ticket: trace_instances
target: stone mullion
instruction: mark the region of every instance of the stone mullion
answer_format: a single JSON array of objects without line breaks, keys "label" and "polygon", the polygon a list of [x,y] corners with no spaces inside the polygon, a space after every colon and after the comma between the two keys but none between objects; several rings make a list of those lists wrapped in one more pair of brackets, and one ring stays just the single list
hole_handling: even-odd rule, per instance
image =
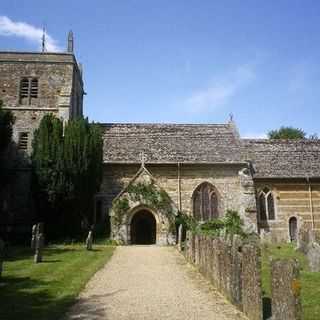
[{"label": "stone mullion", "polygon": [[29,79],[28,77],[28,104],[31,105],[31,82],[32,82],[30,77]]}]

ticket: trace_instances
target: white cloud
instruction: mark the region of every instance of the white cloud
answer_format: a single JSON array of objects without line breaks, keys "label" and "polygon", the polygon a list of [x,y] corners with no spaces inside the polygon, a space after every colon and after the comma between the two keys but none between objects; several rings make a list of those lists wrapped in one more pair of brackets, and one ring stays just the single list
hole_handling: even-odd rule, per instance
[{"label": "white cloud", "polygon": [[[5,36],[14,36],[24,38],[36,44],[40,50],[41,47],[43,30],[27,23],[23,22],[16,22],[5,16],[0,16],[0,35]],[[50,52],[57,52],[62,50],[58,45],[56,40],[52,38],[49,34],[46,33],[46,50]]]},{"label": "white cloud", "polygon": [[195,112],[211,111],[224,105],[233,97],[244,87],[250,84],[255,78],[255,73],[252,66],[248,65],[243,65],[238,67],[232,72],[219,78],[215,78],[213,82],[206,88],[195,92],[186,100],[186,104],[187,108],[190,112]]}]

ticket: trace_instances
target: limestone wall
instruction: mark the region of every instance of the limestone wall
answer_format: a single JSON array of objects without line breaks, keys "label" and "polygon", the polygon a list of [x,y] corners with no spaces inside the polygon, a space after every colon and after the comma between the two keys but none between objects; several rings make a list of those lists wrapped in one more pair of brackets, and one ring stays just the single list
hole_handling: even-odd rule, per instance
[{"label": "limestone wall", "polygon": [[[188,214],[192,214],[192,196],[194,191],[198,185],[204,182],[208,182],[214,185],[218,193],[218,204],[220,216],[224,215],[227,209],[231,209],[239,211],[240,215],[246,215],[247,220],[251,221],[252,225],[256,226],[256,211],[254,190],[248,193],[247,187],[243,185],[239,171],[243,168],[239,165],[181,164],[179,169],[178,164],[156,165],[147,164],[146,167],[154,178],[157,184],[167,192],[178,209]],[[100,193],[96,196],[104,202],[104,211],[107,212],[112,206],[112,201],[117,195],[131,180],[138,171],[141,165],[129,164],[105,164],[103,180]],[[250,199],[249,203],[251,207],[248,210],[248,202],[246,197]]]},{"label": "limestone wall", "polygon": [[314,228],[318,238],[320,234],[320,183],[310,182],[311,187],[309,191],[309,184],[306,182],[287,182],[283,181],[281,182],[256,182],[256,187],[258,191],[262,189],[266,186],[272,190],[274,196],[275,208],[275,220],[270,220],[266,223],[260,223],[260,227],[270,230],[270,240],[275,241],[289,241],[289,219],[292,217],[296,217],[298,221],[298,230],[303,225],[308,229]]},{"label": "limestone wall", "polygon": [[185,252],[187,260],[198,266],[201,273],[214,284],[217,289],[232,303],[247,315],[250,320],[262,320],[262,302],[260,250],[256,245],[252,244],[243,245],[241,240],[236,235],[232,241],[221,238],[211,238],[206,236],[194,235],[187,231],[187,238]]},{"label": "limestone wall", "polygon": [[[247,316],[250,320],[261,320],[269,317],[268,310],[263,311],[261,273],[261,254],[259,243],[251,241],[247,243],[242,240],[238,236],[234,236],[232,240],[221,237],[216,238],[200,235],[194,235],[188,230],[186,240],[184,247],[184,254],[187,260],[196,265],[205,278],[209,279],[218,290],[233,304]],[[272,319],[277,320],[282,320],[286,319],[295,320],[301,319],[302,312],[301,307],[299,268],[296,261],[288,260],[276,260],[271,262],[272,312]]]},{"label": "limestone wall", "polygon": [[[38,126],[44,114],[49,113],[53,113],[65,120],[78,115],[82,112],[83,83],[75,59],[73,55],[68,54],[28,53],[30,54],[18,53],[8,53],[0,52],[0,98],[3,102],[5,108],[9,109],[13,112],[16,119],[14,126],[14,133],[13,137],[14,141],[18,142],[20,132],[29,132],[29,136],[28,151],[31,152],[31,144],[33,132]],[[38,98],[31,98],[30,103],[25,101],[20,101],[20,86],[21,78],[38,78]],[[75,103],[79,104],[76,107]]]}]

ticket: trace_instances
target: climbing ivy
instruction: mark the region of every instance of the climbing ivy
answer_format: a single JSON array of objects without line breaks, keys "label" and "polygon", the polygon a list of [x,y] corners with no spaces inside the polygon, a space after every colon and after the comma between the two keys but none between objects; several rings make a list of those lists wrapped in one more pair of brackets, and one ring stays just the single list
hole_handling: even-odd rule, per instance
[{"label": "climbing ivy", "polygon": [[123,220],[124,215],[125,215],[129,208],[129,201],[138,202],[147,206],[154,210],[158,210],[162,212],[166,215],[169,220],[170,228],[173,228],[175,221],[172,207],[171,200],[168,194],[162,189],[158,189],[155,185],[153,181],[146,183],[140,182],[136,184],[132,184],[127,188],[125,196],[121,198],[117,199],[113,202],[113,223],[118,226],[120,226]]}]

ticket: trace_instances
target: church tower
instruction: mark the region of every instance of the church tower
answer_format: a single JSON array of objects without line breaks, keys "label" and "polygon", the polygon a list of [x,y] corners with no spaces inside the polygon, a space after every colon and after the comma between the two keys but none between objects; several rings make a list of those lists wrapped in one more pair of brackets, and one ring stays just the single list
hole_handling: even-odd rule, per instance
[{"label": "church tower", "polygon": [[4,108],[12,111],[16,119],[14,126],[13,139],[17,143],[18,147],[30,153],[31,149],[31,143],[34,131],[38,126],[43,116],[48,113],[52,113],[59,117],[65,121],[83,115],[83,99],[84,91],[83,86],[82,73],[74,55],[73,34],[71,30],[68,35],[67,52],[47,52],[45,49],[45,39],[43,52],[0,52],[0,98],[3,102]]}]

